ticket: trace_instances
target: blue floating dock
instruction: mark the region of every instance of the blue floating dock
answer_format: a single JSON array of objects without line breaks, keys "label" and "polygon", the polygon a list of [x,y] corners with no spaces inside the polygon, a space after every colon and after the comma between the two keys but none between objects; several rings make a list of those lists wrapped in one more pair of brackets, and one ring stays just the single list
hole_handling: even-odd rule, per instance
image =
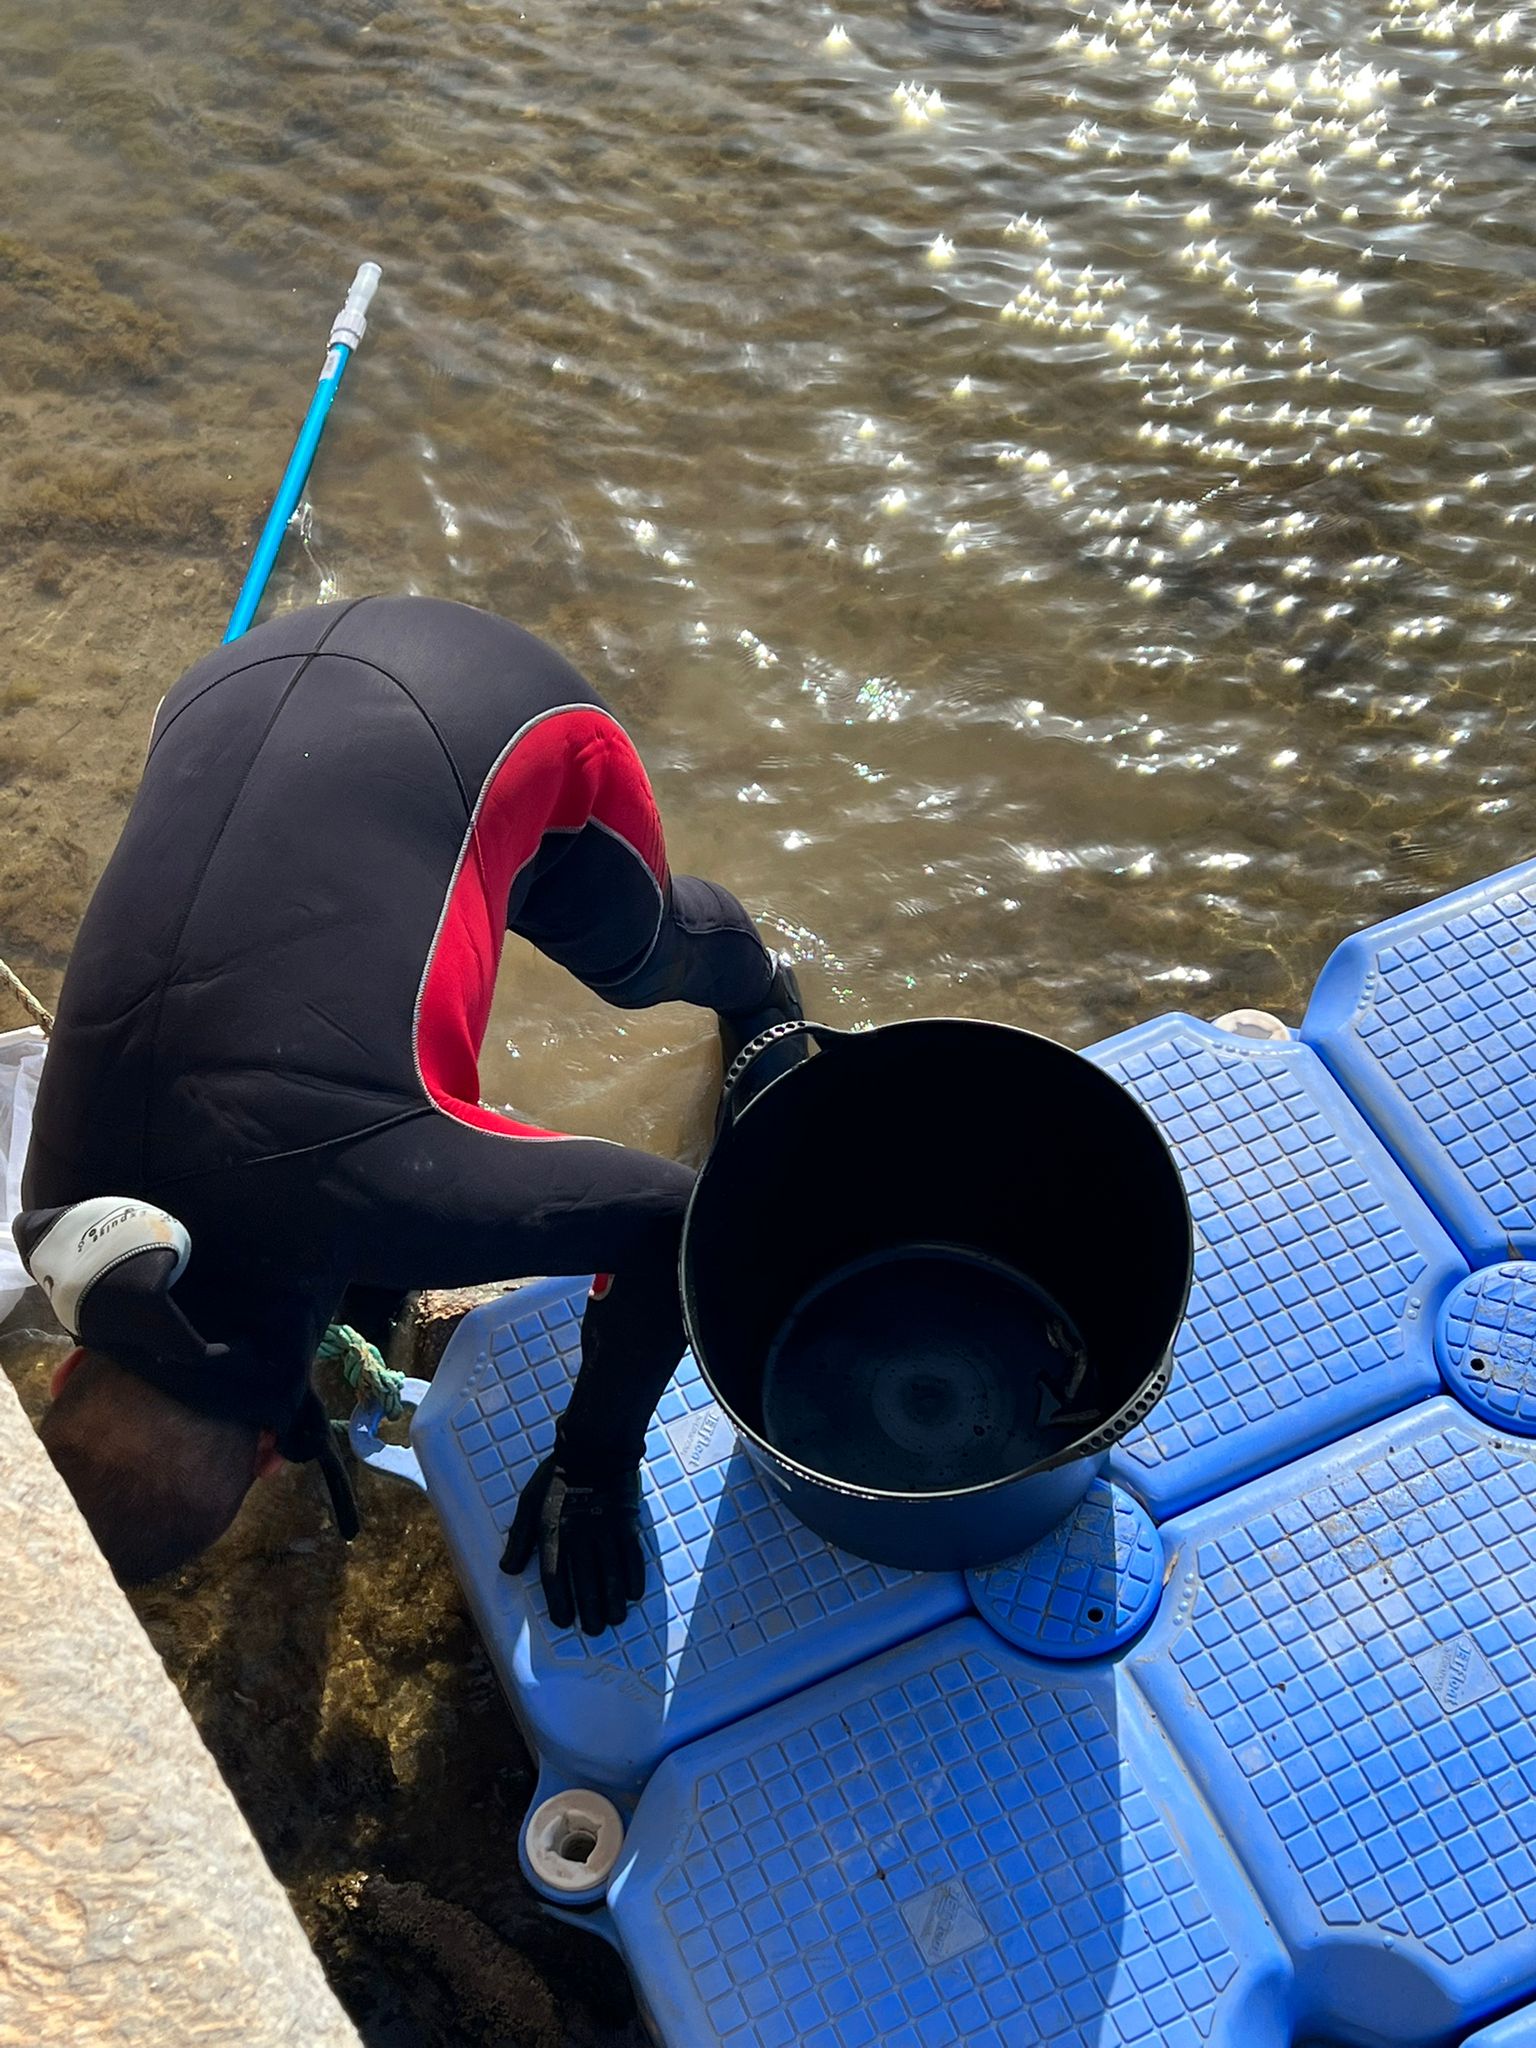
[{"label": "blue floating dock", "polygon": [[1339,947],[1319,978],[1302,1029],[1414,1179],[1474,1266],[1536,1254],[1536,861],[1352,936]]},{"label": "blue floating dock", "polygon": [[411,1438],[460,1579],[493,1662],[550,1786],[586,1785],[628,1800],[670,1749],[963,1611],[969,1602],[961,1575],[916,1575],[877,1566],[836,1551],[793,1518],[764,1488],[689,1358],[665,1393],[648,1438],[642,1497],[651,1561],[647,1594],[618,1629],[596,1638],[551,1627],[535,1567],[513,1578],[499,1564],[518,1491],[549,1451],[579,1363],[580,1318],[589,1282],[546,1279],[465,1318],[414,1420]]},{"label": "blue floating dock", "polygon": [[1133,1092],[1158,1122],[1179,1162],[1196,1230],[1195,1279],[1185,1323],[1176,1344],[1174,1383],[1145,1425],[1116,1448],[1110,1470],[1161,1519],[1437,1391],[1434,1314],[1466,1265],[1407,1178],[1309,1046],[1241,1040],[1191,1017],[1172,1014],[1093,1047],[1089,1055]]},{"label": "blue floating dock", "polygon": [[1348,940],[1323,973],[1300,1040],[1257,1043],[1186,1016],[1163,1017],[1091,1050],[1157,1118],[1177,1156],[1196,1224],[1196,1277],[1169,1393],[1067,1522],[1021,1558],[963,1576],[889,1572],[830,1549],[765,1492],[690,1358],[679,1369],[650,1431],[643,1485],[653,1565],[647,1597],[619,1630],[594,1640],[551,1629],[534,1570],[510,1579],[498,1567],[517,1492],[548,1448],[577,1365],[583,1284],[539,1281],[464,1320],[417,1415],[411,1440],[492,1661],[541,1764],[540,1793],[605,1792],[628,1824],[615,1875],[584,1916],[619,1944],[662,2048],[1536,2048],[1536,863]]},{"label": "blue floating dock", "polygon": [[949,1625],[682,1751],[656,1773],[641,1802],[609,1900],[619,1939],[662,2039],[749,2048],[1142,2043],[1287,2048],[1296,2039],[1439,2048],[1536,1979],[1536,1461],[1440,1398],[1164,1525],[1170,1578],[1156,1621],[1131,1653],[1073,1668],[1006,1649],[979,1618]]}]

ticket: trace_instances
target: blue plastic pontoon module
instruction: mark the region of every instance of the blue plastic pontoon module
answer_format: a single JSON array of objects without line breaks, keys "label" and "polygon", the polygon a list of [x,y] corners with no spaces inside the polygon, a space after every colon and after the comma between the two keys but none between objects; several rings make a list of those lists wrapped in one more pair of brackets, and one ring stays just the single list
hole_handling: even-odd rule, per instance
[{"label": "blue plastic pontoon module", "polygon": [[414,1422],[411,1438],[488,1652],[549,1780],[632,1796],[666,1750],[965,1610],[968,1600],[960,1574],[915,1575],[869,1564],[833,1549],[789,1515],[758,1479],[689,1356],[665,1393],[650,1432],[642,1486],[653,1557],[648,1594],[618,1629],[596,1638],[551,1628],[535,1567],[514,1579],[499,1564],[519,1488],[549,1450],[579,1362],[580,1322],[587,1282],[543,1280],[473,1312],[457,1330]]},{"label": "blue plastic pontoon module", "polygon": [[1354,935],[1339,946],[1318,980],[1302,1029],[1408,1170],[1474,1265],[1536,1255],[1536,861]]},{"label": "blue plastic pontoon module", "polygon": [[[1195,1280],[1186,1321],[1176,1344],[1174,1384],[1146,1424],[1117,1447],[1110,1470],[1162,1519],[1438,1390],[1432,1328],[1440,1301],[1467,1269],[1449,1239],[1313,1051],[1303,1044],[1243,1040],[1190,1017],[1171,1014],[1091,1048],[1089,1055],[1132,1090],[1157,1120],[1177,1155],[1196,1231]],[[1105,1219],[1106,1258],[1112,1260],[1114,1223]]]},{"label": "blue plastic pontoon module", "polygon": [[1119,1666],[1049,1664],[1022,1656],[971,1617],[896,1649],[673,1755],[661,1766],[642,1800],[608,1897],[641,2001],[667,2048],[1218,2048],[1289,2048],[1289,1969],[1248,1888],[1217,1840],[1204,1809],[1141,1711],[1122,1718]]},{"label": "blue plastic pontoon module", "polygon": [[1530,1445],[1485,1427],[1442,1396],[1163,1526],[1172,1566],[1157,1620],[1123,1666],[1154,1711],[1269,1912],[1297,1971],[1297,2036],[1402,2048],[1443,2048],[1482,2018],[1536,1992],[1536,1458]]}]

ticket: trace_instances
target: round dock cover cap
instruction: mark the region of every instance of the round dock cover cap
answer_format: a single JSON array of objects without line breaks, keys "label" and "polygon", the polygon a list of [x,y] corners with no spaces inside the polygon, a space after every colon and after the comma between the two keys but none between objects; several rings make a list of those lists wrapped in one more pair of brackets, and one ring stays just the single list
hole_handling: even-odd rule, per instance
[{"label": "round dock cover cap", "polygon": [[1104,1479],[1095,1480],[1072,1515],[1023,1554],[995,1565],[966,1572],[967,1583],[978,1611],[999,1634],[1019,1648],[1046,1658],[1080,1661],[1117,1650],[1141,1631],[1157,1607],[1163,1584],[1164,1555],[1161,1537],[1146,1510],[1128,1493]]},{"label": "round dock cover cap", "polygon": [[624,1835],[623,1820],[610,1799],[590,1789],[574,1789],[543,1799],[526,1819],[523,1845],[532,1880],[557,1899],[598,1892],[607,1884],[619,1857]]},{"label": "round dock cover cap", "polygon": [[1474,1273],[1452,1292],[1441,1311],[1437,1331],[1437,1354],[1448,1389],[1471,1411],[1502,1430],[1536,1437],[1536,1263],[1510,1261]]}]

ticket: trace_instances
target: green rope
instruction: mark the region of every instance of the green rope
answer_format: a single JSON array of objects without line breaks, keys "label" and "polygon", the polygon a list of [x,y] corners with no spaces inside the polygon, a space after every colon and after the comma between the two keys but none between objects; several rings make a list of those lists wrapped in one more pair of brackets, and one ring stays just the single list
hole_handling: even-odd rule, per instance
[{"label": "green rope", "polygon": [[385,1419],[396,1420],[403,1414],[402,1390],[405,1375],[388,1367],[378,1349],[351,1326],[332,1323],[326,1330],[316,1355],[320,1362],[340,1364],[345,1379],[360,1401],[376,1401]]}]

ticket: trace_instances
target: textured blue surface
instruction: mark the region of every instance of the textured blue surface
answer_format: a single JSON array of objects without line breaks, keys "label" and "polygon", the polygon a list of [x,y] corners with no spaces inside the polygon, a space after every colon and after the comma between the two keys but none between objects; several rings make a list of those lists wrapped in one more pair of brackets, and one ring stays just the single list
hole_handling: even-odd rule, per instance
[{"label": "textured blue surface", "polygon": [[1302,1029],[1409,1170],[1474,1265],[1536,1255],[1536,866],[1535,861],[1349,938],[1334,953],[1317,984]]},{"label": "textured blue surface", "polygon": [[1153,1708],[1267,1907],[1298,1972],[1300,2033],[1407,2048],[1441,2048],[1480,2018],[1536,1991],[1536,1457],[1531,1446],[1488,1429],[1443,1396],[1166,1525],[1172,1564],[1158,1619],[1122,1667]]},{"label": "textured blue surface", "polygon": [[1466,2039],[1463,2048],[1536,2048],[1536,2007],[1529,2007],[1493,2024]]},{"label": "textured blue surface", "polygon": [[1121,1489],[1097,1479],[1069,1519],[1020,1556],[965,1575],[976,1610],[1007,1642],[1038,1655],[1073,1661],[1107,1654],[1134,1638],[1155,1611],[1162,1588],[1164,1553],[1158,1531],[1144,1508]]},{"label": "textured blue surface", "polygon": [[1289,2048],[1287,1967],[1246,1885],[1224,1856],[1201,1807],[1146,1720],[1120,1721],[1117,1667],[1048,1665],[1019,1655],[972,1617],[905,1645],[668,1758],[645,1791],[609,1902],[643,2005],[672,2048],[1173,2048]]},{"label": "textured blue surface", "polygon": [[1441,1311],[1437,1336],[1442,1369],[1448,1388],[1472,1411],[1495,1425],[1526,1436],[1536,1436],[1536,1263],[1508,1262],[1479,1270],[1453,1292]]},{"label": "textured blue surface", "polygon": [[535,1567],[514,1579],[498,1565],[520,1487],[549,1449],[578,1364],[580,1318],[586,1282],[540,1281],[471,1313],[456,1332],[411,1432],[456,1568],[494,1665],[544,1766],[559,1780],[632,1795],[666,1750],[966,1609],[961,1575],[913,1575],[866,1563],[831,1548],[770,1499],[688,1357],[664,1395],[649,1435],[642,1489],[652,1555],[647,1595],[618,1629],[596,1638],[551,1627]]},{"label": "textured blue surface", "polygon": [[1187,1016],[1170,1015],[1104,1042],[1089,1055],[1131,1089],[1158,1121],[1178,1158],[1196,1228],[1195,1280],[1186,1320],[1176,1344],[1174,1383],[1147,1423],[1118,1446],[1109,1470],[1163,1518],[1437,1390],[1440,1380],[1433,1353],[1434,1312],[1465,1267],[1450,1241],[1310,1047],[1240,1040]]}]

